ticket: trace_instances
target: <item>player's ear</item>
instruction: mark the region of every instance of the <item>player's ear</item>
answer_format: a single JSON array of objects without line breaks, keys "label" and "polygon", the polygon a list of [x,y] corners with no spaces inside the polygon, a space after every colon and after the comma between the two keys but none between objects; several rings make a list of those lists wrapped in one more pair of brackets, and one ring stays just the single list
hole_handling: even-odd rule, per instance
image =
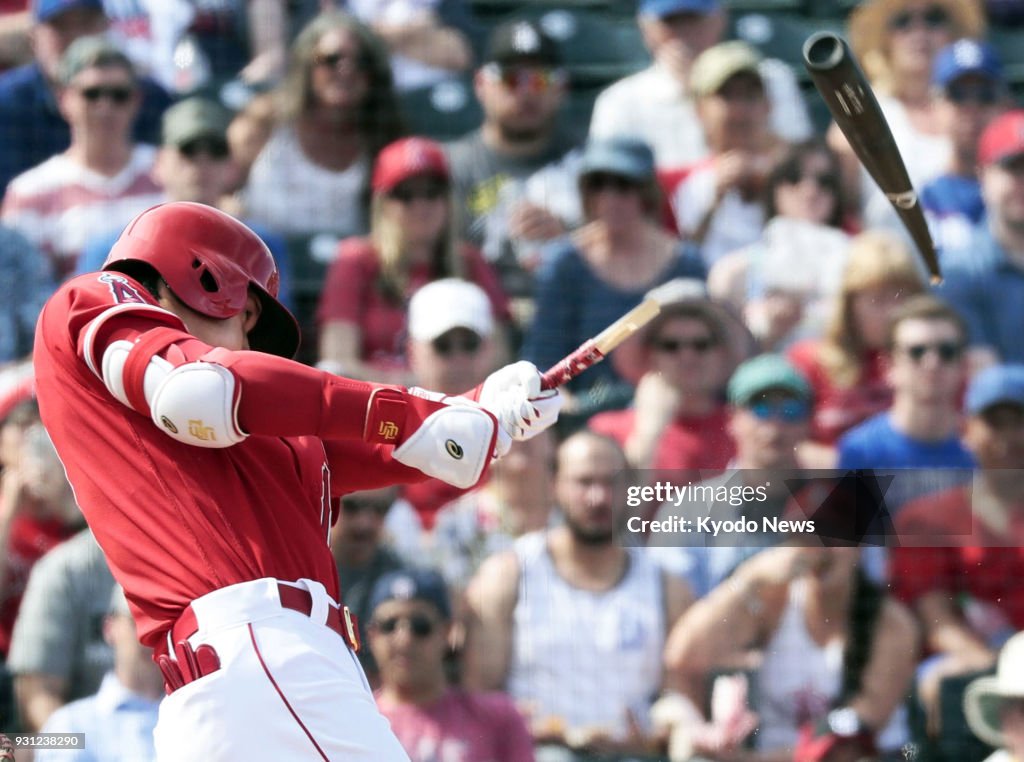
[{"label": "player's ear", "polygon": [[248,294],[245,309],[244,331],[248,333],[253,329],[258,321],[262,311],[262,302],[256,293],[250,290]]}]

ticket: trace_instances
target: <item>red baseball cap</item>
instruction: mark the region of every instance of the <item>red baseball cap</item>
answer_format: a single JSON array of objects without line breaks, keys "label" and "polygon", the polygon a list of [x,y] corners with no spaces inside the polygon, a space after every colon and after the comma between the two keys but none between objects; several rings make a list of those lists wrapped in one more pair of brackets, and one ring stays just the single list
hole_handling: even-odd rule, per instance
[{"label": "red baseball cap", "polygon": [[423,174],[438,176],[447,182],[450,178],[447,160],[441,145],[435,141],[419,137],[399,139],[385,147],[378,155],[372,179],[372,188],[375,193],[388,192],[407,179],[413,176]]},{"label": "red baseball cap", "polygon": [[978,152],[978,159],[981,166],[988,166],[994,163],[1003,162],[1024,154],[1024,110],[1017,109],[1007,112],[993,120],[983,132],[979,141]]}]

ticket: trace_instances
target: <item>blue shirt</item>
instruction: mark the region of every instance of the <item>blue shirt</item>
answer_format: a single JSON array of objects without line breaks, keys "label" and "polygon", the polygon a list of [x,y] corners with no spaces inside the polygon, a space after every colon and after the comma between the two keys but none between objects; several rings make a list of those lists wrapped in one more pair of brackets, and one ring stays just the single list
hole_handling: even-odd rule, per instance
[{"label": "blue shirt", "polygon": [[36,321],[46,300],[57,287],[52,277],[49,259],[19,233],[5,226],[0,226],[0,292],[3,296],[0,300],[0,365],[25,357],[31,352]]},{"label": "blue shirt", "polygon": [[946,250],[963,248],[969,244],[975,226],[985,218],[985,207],[979,181],[974,177],[947,174],[939,177],[927,184],[922,190],[920,196],[922,207],[928,219],[935,241],[939,249],[940,263]]},{"label": "blue shirt", "polygon": [[51,715],[42,728],[42,732],[85,734],[85,749],[72,750],[67,747],[35,750],[35,762],[145,762],[155,759],[153,731],[157,723],[159,702],[133,693],[122,684],[113,672],[107,672],[97,693],[62,706]]},{"label": "blue shirt", "polygon": [[[568,239],[551,243],[551,250],[538,274],[536,292],[536,311],[521,352],[523,358],[546,370],[641,302],[646,292],[652,287],[679,277],[705,279],[705,268],[696,249],[681,244],[677,249],[678,255],[653,282],[635,290],[620,290],[599,277],[584,259],[582,254]],[[603,362],[585,371],[568,385],[575,392],[585,391],[599,382],[613,383],[621,381],[610,362]]]},{"label": "blue shirt", "polygon": [[970,344],[992,347],[1004,363],[1024,363],[1024,269],[1010,262],[1006,253],[993,237],[988,225],[977,226],[969,246],[945,252],[942,260],[944,281],[936,290],[937,295],[949,302],[967,322]]},{"label": "blue shirt", "polygon": [[[34,62],[3,73],[0,77],[0,194],[14,177],[67,149],[70,143],[70,128],[59,112],[54,95],[40,67]],[[159,144],[162,113],[171,103],[171,97],[152,80],[144,78],[140,82],[142,102],[134,127],[134,137],[137,142]]]}]

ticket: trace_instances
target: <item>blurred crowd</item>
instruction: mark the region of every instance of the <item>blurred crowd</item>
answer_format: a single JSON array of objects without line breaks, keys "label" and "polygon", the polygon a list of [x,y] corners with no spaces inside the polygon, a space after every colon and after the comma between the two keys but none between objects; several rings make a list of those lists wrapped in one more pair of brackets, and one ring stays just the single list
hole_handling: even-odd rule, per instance
[{"label": "blurred crowd", "polygon": [[[362,662],[380,707],[414,762],[895,760],[1024,761],[1024,516],[1024,116],[1005,39],[1024,41],[1024,1],[870,0],[837,3],[822,26],[845,34],[871,82],[929,221],[944,279],[933,284],[901,223],[793,62],[774,57],[757,25],[720,0],[535,0],[497,16],[483,0],[4,0],[0,8],[0,378],[0,731],[85,732],[86,751],[37,750],[34,760],[148,761],[163,685],[69,487],[34,403],[31,372],[33,329],[43,302],[63,280],[99,270],[125,223],[161,201],[199,201],[238,216],[262,236],[281,267],[281,297],[304,326],[299,360],[338,375],[460,394],[514,358],[548,368],[656,290],[662,312],[605,361],[570,381],[558,430],[515,445],[474,492],[436,481],[345,496],[336,507],[332,543],[345,602],[359,618]],[[767,531],[688,535],[633,531],[633,518],[677,527],[695,519],[772,521],[808,507],[793,483],[819,474],[864,476],[880,491],[866,530],[825,539]],[[700,485],[709,499],[628,504],[639,486]],[[792,0],[784,12],[814,30],[813,0]]]}]

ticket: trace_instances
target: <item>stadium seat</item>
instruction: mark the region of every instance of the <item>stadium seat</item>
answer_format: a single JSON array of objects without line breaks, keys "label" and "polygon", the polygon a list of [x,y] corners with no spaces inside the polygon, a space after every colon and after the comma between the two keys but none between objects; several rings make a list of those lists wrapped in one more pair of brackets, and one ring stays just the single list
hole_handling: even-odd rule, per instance
[{"label": "stadium seat", "polygon": [[542,12],[565,9],[590,11],[619,17],[635,15],[638,0],[469,0],[468,5],[474,15],[481,19],[488,19],[523,10],[536,10]]},{"label": "stadium seat", "polygon": [[729,35],[734,38],[743,40],[756,47],[765,56],[783,61],[793,67],[799,79],[803,81],[808,80],[802,57],[802,50],[805,40],[814,32],[828,30],[843,32],[843,21],[837,18],[829,20],[809,18],[801,15],[776,13],[744,13],[731,17]]},{"label": "stadium seat", "polygon": [[760,11],[765,12],[774,12],[785,11],[795,13],[801,13],[805,11],[806,0],[725,0],[725,5],[732,13]]},{"label": "stadium seat", "polygon": [[454,139],[476,128],[481,122],[484,115],[473,91],[472,74],[460,79],[447,81],[428,87],[405,92],[400,95],[400,109],[411,133],[445,141]]}]

